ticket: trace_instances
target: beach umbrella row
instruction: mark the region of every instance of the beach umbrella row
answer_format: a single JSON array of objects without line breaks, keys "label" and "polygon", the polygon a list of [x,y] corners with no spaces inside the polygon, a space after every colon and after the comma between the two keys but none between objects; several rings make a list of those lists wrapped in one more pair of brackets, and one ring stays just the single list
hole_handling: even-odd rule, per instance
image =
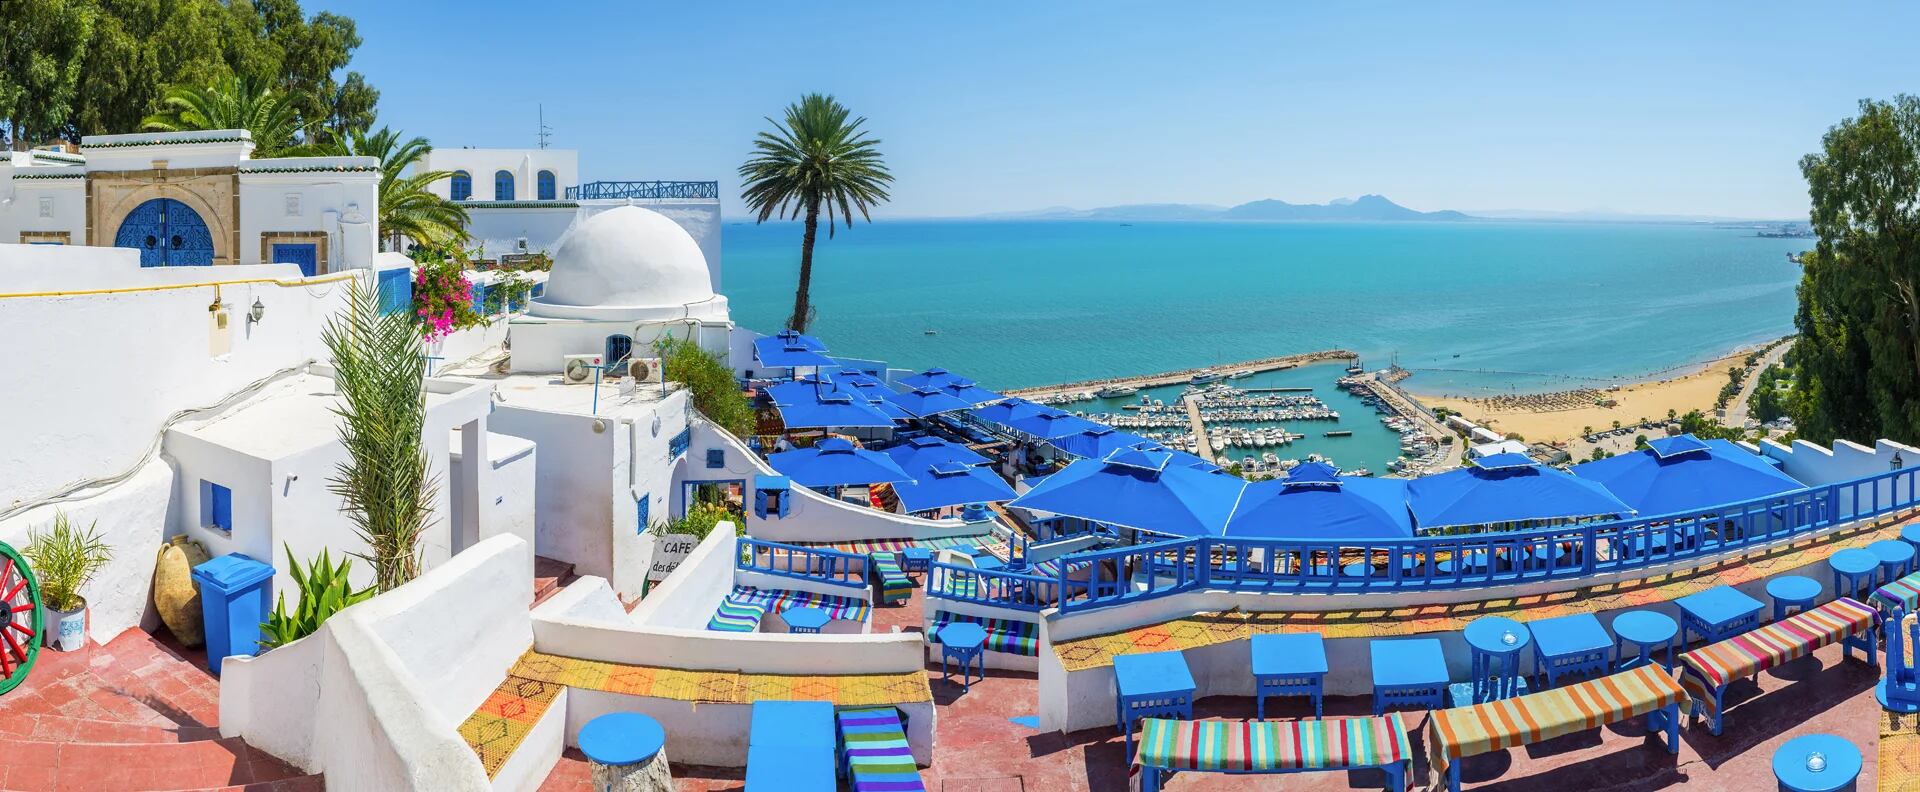
[{"label": "beach umbrella row", "polygon": [[914,479],[886,454],[854,447],[848,440],[831,436],[813,447],[776,453],[768,457],[769,464],[796,483],[809,487],[827,487],[909,482]]}]

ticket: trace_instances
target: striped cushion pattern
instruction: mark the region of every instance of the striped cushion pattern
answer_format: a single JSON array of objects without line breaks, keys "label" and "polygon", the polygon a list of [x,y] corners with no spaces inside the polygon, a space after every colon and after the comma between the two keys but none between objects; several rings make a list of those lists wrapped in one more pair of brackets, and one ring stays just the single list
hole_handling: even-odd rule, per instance
[{"label": "striped cushion pattern", "polygon": [[984,646],[986,650],[1025,656],[1037,656],[1038,651],[1037,634],[1037,623],[1008,619],[977,617],[938,610],[934,615],[929,633],[937,635],[940,629],[951,623],[958,622],[974,623],[982,627],[987,636]]},{"label": "striped cushion pattern", "polygon": [[837,714],[845,749],[851,788],[856,792],[917,792],[925,789],[920,777],[897,710],[892,707],[843,711]]},{"label": "striped cushion pattern", "polygon": [[1687,695],[1671,672],[1657,664],[1649,664],[1602,678],[1483,704],[1433,711],[1429,720],[1427,735],[1431,783],[1444,785],[1448,767],[1455,759],[1527,745],[1643,715],[1684,701]]},{"label": "striped cushion pattern", "polygon": [[880,582],[880,597],[883,602],[893,602],[907,599],[911,597],[913,586],[912,580],[903,570],[895,553],[874,553],[869,558],[874,573]]},{"label": "striped cushion pattern", "polygon": [[1386,765],[1411,757],[1410,744],[1399,712],[1383,716],[1276,721],[1198,721],[1149,718],[1144,720],[1136,759],[1144,767],[1178,770],[1265,772],[1308,769],[1323,770]]},{"label": "striped cushion pattern", "polygon": [[734,589],[728,598],[737,602],[757,604],[765,608],[767,613],[777,614],[796,607],[815,607],[826,611],[830,619],[844,619],[856,621],[866,621],[870,611],[870,604],[860,599],[800,591],[773,589],[763,589],[747,586],[739,586]]},{"label": "striped cushion pattern", "polygon": [[707,625],[707,629],[712,631],[749,633],[757,631],[759,624],[766,614],[765,606],[757,603],[737,601],[730,596],[724,599]]},{"label": "striped cushion pattern", "polygon": [[1872,597],[1909,612],[1915,611],[1920,605],[1920,572],[1916,572],[1882,586],[1874,591]]},{"label": "striped cushion pattern", "polygon": [[1682,655],[1684,673],[1681,683],[1693,699],[1696,712],[1712,716],[1716,715],[1712,691],[1738,679],[1749,677],[1803,656],[1846,637],[1871,631],[1877,615],[1871,607],[1849,598],[1840,598],[1788,618]]}]

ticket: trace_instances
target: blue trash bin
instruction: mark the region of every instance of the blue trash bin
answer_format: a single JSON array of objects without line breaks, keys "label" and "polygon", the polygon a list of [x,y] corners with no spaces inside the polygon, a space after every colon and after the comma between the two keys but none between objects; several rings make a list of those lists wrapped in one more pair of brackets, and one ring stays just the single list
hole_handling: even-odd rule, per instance
[{"label": "blue trash bin", "polygon": [[239,553],[230,553],[202,563],[193,569],[193,576],[200,588],[209,671],[218,676],[223,658],[232,655],[256,655],[262,634],[261,625],[271,612],[270,595],[274,567]]}]

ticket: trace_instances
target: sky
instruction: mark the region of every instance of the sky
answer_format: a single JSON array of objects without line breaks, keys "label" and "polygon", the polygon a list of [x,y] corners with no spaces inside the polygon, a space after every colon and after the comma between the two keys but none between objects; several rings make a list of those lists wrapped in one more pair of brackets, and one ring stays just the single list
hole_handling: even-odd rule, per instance
[{"label": "sky", "polygon": [[949,217],[1044,208],[1169,202],[1229,205],[1268,197],[1300,203],[1377,193],[1417,209],[1588,211],[1804,219],[1808,200],[1797,162],[1863,99],[1920,91],[1920,3],[1860,3],[1204,2],[901,3],[897,2],[503,2],[495,0],[306,0],[307,11],[331,10],[355,18],[364,41],[351,64],[381,90],[380,120],[445,147],[533,147],[542,106],[555,148],[578,149],[584,179],[719,180],[726,215],[744,216],[736,170],[769,117],[807,92],[829,92],[867,120],[896,179],[881,217]]}]

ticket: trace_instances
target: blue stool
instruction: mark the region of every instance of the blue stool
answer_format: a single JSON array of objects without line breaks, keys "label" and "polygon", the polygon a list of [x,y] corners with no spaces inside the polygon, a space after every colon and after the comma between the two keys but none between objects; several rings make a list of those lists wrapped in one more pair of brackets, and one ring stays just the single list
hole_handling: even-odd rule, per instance
[{"label": "blue stool", "polygon": [[[1655,647],[1665,648],[1666,658],[1661,663],[1664,668],[1672,669],[1672,643],[1678,633],[1678,624],[1674,619],[1660,612],[1648,610],[1637,610],[1621,614],[1613,620],[1612,629],[1617,637],[1615,644],[1616,671],[1625,670],[1654,662],[1652,655]],[[1633,644],[1638,649],[1636,658],[1623,660],[1622,642]]]},{"label": "blue stool", "polygon": [[1471,650],[1472,703],[1477,704],[1516,696],[1519,691],[1519,667],[1522,653],[1532,642],[1531,632],[1523,623],[1504,617],[1489,616],[1476,619],[1465,627],[1464,636]]},{"label": "blue stool", "polygon": [[926,548],[918,547],[911,547],[902,551],[903,563],[903,571],[910,573],[925,573],[929,571],[932,557],[932,551]]},{"label": "blue stool", "polygon": [[619,780],[649,771],[650,761],[660,754],[664,746],[664,731],[656,720],[644,714],[629,712],[616,712],[594,718],[582,726],[577,738],[577,746],[590,761],[595,782],[619,786]]},{"label": "blue stool", "polygon": [[1373,715],[1380,716],[1391,706],[1409,706],[1430,709],[1441,709],[1447,706],[1445,699],[1450,680],[1442,648],[1438,638],[1415,638],[1417,639],[1371,640],[1370,645],[1373,691]]},{"label": "blue stool", "polygon": [[1869,544],[1865,549],[1878,559],[1880,575],[1878,583],[1883,584],[1899,579],[1909,572],[1915,557],[1915,547],[1901,540],[1879,540]]},{"label": "blue stool", "polygon": [[1535,672],[1545,677],[1545,688],[1555,687],[1561,675],[1583,673],[1602,676],[1607,675],[1616,643],[1590,612],[1533,621],[1529,626],[1534,636]]},{"label": "blue stool", "polygon": [[1881,561],[1875,554],[1863,549],[1851,548],[1836,552],[1829,559],[1829,565],[1834,574],[1834,596],[1851,598],[1861,600],[1861,588],[1875,588],[1874,579]]},{"label": "blue stool", "polygon": [[800,607],[788,609],[780,614],[783,620],[787,623],[790,633],[799,634],[818,634],[830,619],[826,611],[816,607]]},{"label": "blue stool", "polygon": [[1920,552],[1920,521],[1903,527],[1901,531],[1901,539],[1914,547]]},{"label": "blue stool", "polygon": [[1820,583],[1804,576],[1785,575],[1771,579],[1766,586],[1766,592],[1773,601],[1772,620],[1777,622],[1789,615],[1790,608],[1800,611],[1813,607],[1821,591]]},{"label": "blue stool", "polygon": [[981,677],[984,681],[984,642],[987,634],[979,624],[955,621],[947,624],[939,629],[935,636],[942,647],[942,664],[943,678],[950,680],[948,661],[950,657],[962,666],[963,673],[963,689],[970,692],[970,678],[974,660],[978,658]]},{"label": "blue stool", "polygon": [[1132,756],[1131,738],[1134,721],[1143,717],[1192,719],[1195,685],[1181,651],[1160,652],[1116,655],[1113,660],[1115,678],[1117,717],[1124,736],[1124,755]]},{"label": "blue stool", "polygon": [[1323,638],[1317,633],[1255,634],[1250,641],[1251,660],[1250,667],[1256,683],[1257,718],[1264,720],[1264,699],[1270,695],[1307,695],[1313,704],[1316,718],[1323,715],[1323,680],[1328,671]]},{"label": "blue stool", "polygon": [[1844,739],[1829,734],[1814,734],[1793,738],[1776,750],[1772,758],[1772,767],[1780,789],[1791,792],[1835,792],[1854,789],[1863,761],[1860,750]]}]

